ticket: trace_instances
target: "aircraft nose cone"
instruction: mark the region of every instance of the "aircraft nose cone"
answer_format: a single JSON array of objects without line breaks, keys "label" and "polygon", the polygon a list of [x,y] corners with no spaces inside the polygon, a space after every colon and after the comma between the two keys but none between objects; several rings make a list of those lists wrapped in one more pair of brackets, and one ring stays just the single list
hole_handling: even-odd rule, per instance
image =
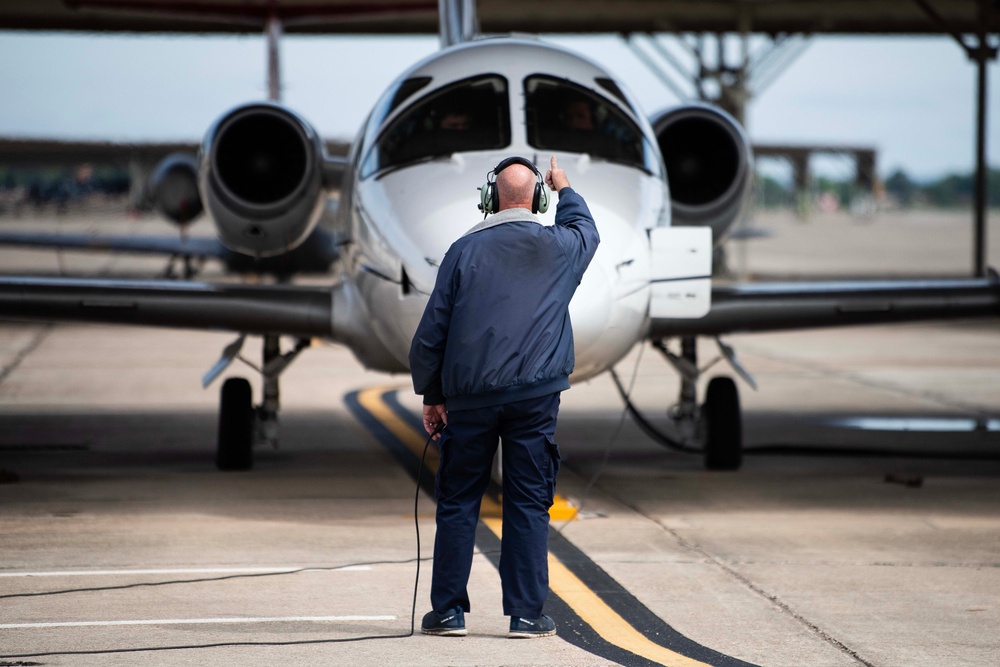
[{"label": "aircraft nose cone", "polygon": [[598,345],[602,336],[608,327],[613,305],[612,282],[601,263],[593,262],[585,273],[570,305],[570,315],[573,328],[575,348],[578,359],[588,357],[588,352]]},{"label": "aircraft nose cone", "polygon": [[574,332],[576,359],[574,381],[591,377],[608,369],[620,360],[641,338],[648,308],[648,248],[645,234],[637,231],[634,222],[605,207],[596,198],[591,208],[598,225],[601,240],[594,257],[584,274],[570,307],[570,315]]}]

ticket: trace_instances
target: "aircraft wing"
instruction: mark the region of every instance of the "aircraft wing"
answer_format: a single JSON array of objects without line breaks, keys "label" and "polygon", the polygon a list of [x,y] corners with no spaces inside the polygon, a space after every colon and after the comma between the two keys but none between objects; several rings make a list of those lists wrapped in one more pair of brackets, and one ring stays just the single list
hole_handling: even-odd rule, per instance
[{"label": "aircraft wing", "polygon": [[189,256],[194,257],[224,259],[227,251],[219,240],[207,237],[127,236],[120,235],[104,236],[96,236],[84,234],[47,234],[27,232],[2,232],[0,236],[0,246],[6,246],[110,252],[121,252]]},{"label": "aircraft wing", "polygon": [[[297,273],[328,273],[332,264],[339,256],[339,237],[325,229],[317,228],[301,245],[279,257],[271,258],[255,258],[229,250],[217,237],[128,236],[122,235],[101,236],[82,234],[63,234],[20,232],[0,232],[0,246],[27,248],[54,249],[99,252],[115,252],[189,258],[200,260],[215,259],[222,261],[228,270],[255,273],[266,273],[281,276]],[[328,210],[335,211],[335,205],[328,205]],[[185,271],[185,278],[191,277],[191,272]]]},{"label": "aircraft wing", "polygon": [[35,278],[4,276],[0,278],[0,318],[51,321],[75,321],[231,331],[249,334],[282,334],[303,337],[333,337],[333,293],[330,288],[223,284],[197,282],[101,280],[95,279]]},{"label": "aircraft wing", "polygon": [[[256,286],[193,282],[7,277],[0,277],[0,318],[52,321],[77,321],[233,331],[246,333],[333,337],[333,290],[323,287]],[[1000,315],[1000,278],[995,274],[988,278],[956,280],[852,281],[747,284],[713,287],[711,311],[703,318],[652,318],[648,338],[814,328]]]},{"label": "aircraft wing", "polygon": [[803,282],[744,284],[713,287],[711,311],[704,317],[695,319],[652,318],[649,338],[703,335],[710,336],[734,333],[814,328],[1000,315],[1000,277],[994,272],[990,277],[979,279],[929,279],[919,280]]}]

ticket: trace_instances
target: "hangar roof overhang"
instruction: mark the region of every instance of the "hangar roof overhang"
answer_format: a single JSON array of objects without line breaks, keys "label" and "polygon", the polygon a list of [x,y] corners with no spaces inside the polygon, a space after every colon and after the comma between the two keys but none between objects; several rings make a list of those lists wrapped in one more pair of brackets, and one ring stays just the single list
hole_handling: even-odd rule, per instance
[{"label": "hangar roof overhang", "polygon": [[[478,0],[478,11],[482,32],[489,34],[529,30],[536,33],[623,33],[640,32],[804,34],[885,34],[1000,33],[1000,0],[698,0],[621,0],[609,1],[553,0]],[[226,33],[258,33],[267,14],[275,12],[282,18],[285,32],[323,34],[437,34],[437,0],[236,0],[8,0],[0,4],[0,29],[109,32]],[[944,20],[950,30],[935,21],[921,4],[927,5]]]}]

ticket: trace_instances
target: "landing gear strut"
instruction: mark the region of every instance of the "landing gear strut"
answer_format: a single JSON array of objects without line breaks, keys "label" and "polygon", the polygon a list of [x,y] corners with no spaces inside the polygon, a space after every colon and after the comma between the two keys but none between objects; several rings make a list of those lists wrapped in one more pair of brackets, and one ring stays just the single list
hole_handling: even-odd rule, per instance
[{"label": "landing gear strut", "polygon": [[[742,423],[738,390],[735,383],[730,377],[722,376],[713,378],[708,384],[704,402],[700,407],[697,402],[697,382],[700,377],[717,359],[703,369],[698,369],[697,342],[695,337],[682,337],[680,341],[680,355],[672,353],[663,341],[656,341],[652,344],[663,354],[679,373],[681,382],[678,402],[671,412],[675,432],[678,436],[680,446],[687,452],[693,446],[701,445],[706,468],[710,470],[737,470],[742,464]],[[754,386],[752,379],[737,361],[730,347],[718,340],[720,350],[738,372]]]},{"label": "landing gear strut", "polygon": [[241,335],[235,342],[226,347],[220,360],[203,378],[203,385],[207,386],[235,359],[239,359],[262,374],[263,396],[261,405],[254,407],[252,399],[252,390],[249,381],[240,377],[230,378],[225,381],[221,390],[216,465],[220,471],[249,470],[253,464],[253,445],[261,443],[269,444],[276,448],[278,444],[278,414],[280,406],[279,376],[288,366],[311,342],[307,339],[299,339],[292,350],[282,353],[278,335],[265,335],[263,345],[263,364],[260,369],[239,355],[246,335]]},{"label": "landing gear strut", "polygon": [[177,273],[175,269],[175,263],[181,262],[181,279],[186,280],[192,280],[200,271],[204,265],[204,260],[196,261],[197,258],[189,254],[180,254],[178,253],[171,256],[163,272],[163,278],[170,280],[177,279]]}]

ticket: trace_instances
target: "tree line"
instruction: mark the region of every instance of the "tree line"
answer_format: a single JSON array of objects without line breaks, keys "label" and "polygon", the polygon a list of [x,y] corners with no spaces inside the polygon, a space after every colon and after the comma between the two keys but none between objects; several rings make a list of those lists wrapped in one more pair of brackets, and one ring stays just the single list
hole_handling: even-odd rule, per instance
[{"label": "tree line", "polygon": [[[900,207],[969,208],[974,205],[975,185],[975,174],[949,174],[935,179],[915,180],[905,170],[896,169],[875,190],[881,190],[892,203]],[[773,177],[760,175],[757,184],[757,198],[760,204],[767,208],[796,206],[796,194],[792,186],[781,182]],[[820,176],[815,178],[810,189],[814,197],[829,193],[836,197],[842,206],[847,207],[861,194],[853,178],[838,180]],[[988,205],[992,208],[1000,207],[1000,169],[990,169],[988,173]]]}]

